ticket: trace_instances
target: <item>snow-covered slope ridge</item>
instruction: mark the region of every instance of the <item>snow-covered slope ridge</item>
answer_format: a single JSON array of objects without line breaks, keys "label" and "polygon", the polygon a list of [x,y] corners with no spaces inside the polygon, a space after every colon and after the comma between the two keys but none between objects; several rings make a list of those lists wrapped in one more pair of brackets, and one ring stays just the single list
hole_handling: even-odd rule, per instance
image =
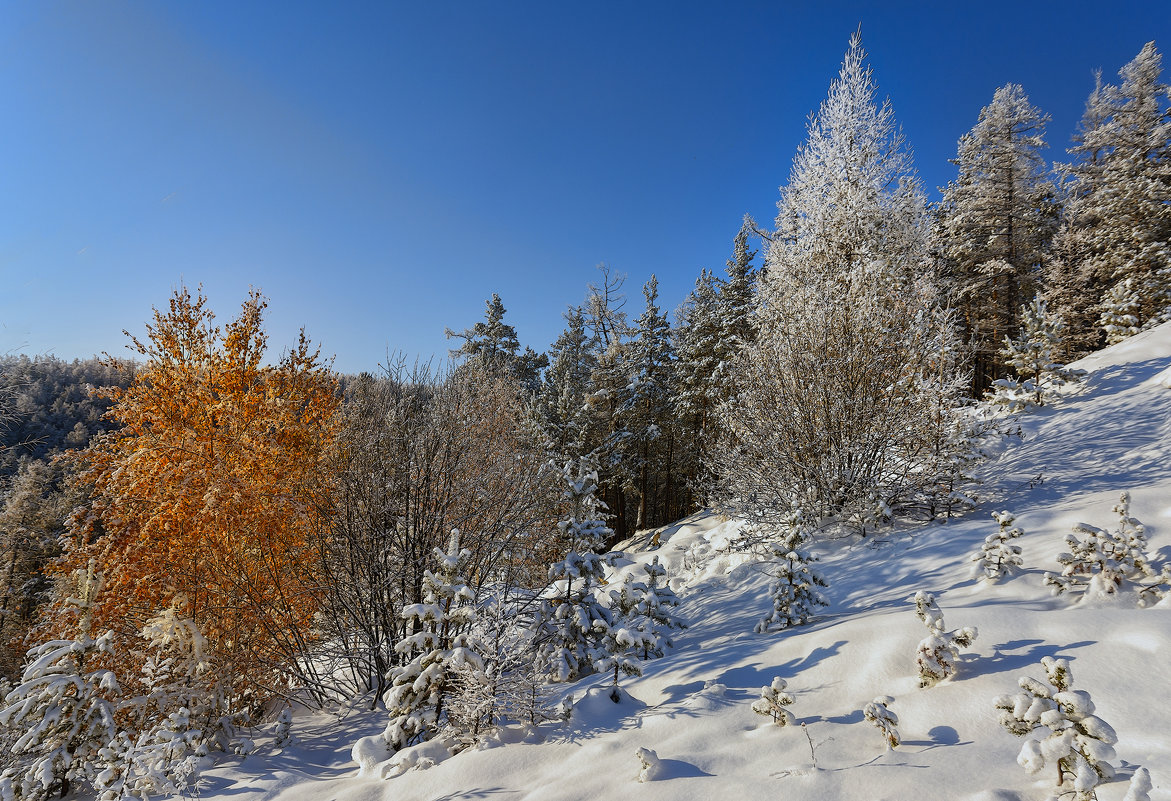
[{"label": "snow-covered slope ridge", "polygon": [[[739,526],[704,513],[662,529],[655,549],[649,533],[631,543],[623,573],[658,555],[683,599],[680,611],[691,623],[666,658],[647,663],[644,676],[621,682],[628,695],[618,704],[598,689],[609,677],[593,677],[563,689],[577,698],[572,719],[530,732],[508,732],[486,748],[464,752],[426,768],[401,765],[394,779],[358,777],[349,748],[358,737],[379,731],[386,721],[371,713],[304,713],[295,722],[296,743],[277,753],[262,735],[255,754],[228,759],[209,772],[204,798],[315,800],[558,799],[798,799],[1038,801],[1056,795],[1054,767],[1031,776],[1015,762],[1022,743],[999,725],[993,698],[1018,691],[1018,676],[1044,679],[1043,656],[1068,659],[1076,687],[1091,694],[1099,716],[1117,731],[1117,781],[1097,787],[1099,800],[1122,801],[1134,770],[1145,765],[1154,781],[1150,799],[1171,800],[1171,601],[1140,609],[1130,594],[1104,600],[1052,595],[1043,582],[1074,523],[1113,528],[1118,517],[1110,509],[1127,489],[1133,496],[1130,513],[1145,523],[1155,564],[1171,561],[1171,387],[1171,325],[1165,325],[1087,358],[1075,366],[1088,371],[1086,379],[1055,405],[1022,416],[1023,439],[1008,439],[982,468],[981,507],[959,520],[907,528],[879,537],[817,544],[830,603],[810,625],[773,634],[753,634],[753,626],[769,609],[761,567],[726,549]],[[915,613],[914,596],[920,590],[933,593],[950,629],[975,626],[979,636],[960,655],[956,675],[926,690],[919,687],[915,648],[927,632]],[[1015,513],[1024,570],[993,585],[972,580],[970,558],[997,527],[991,511]],[[788,707],[799,725],[780,728],[750,708],[774,677],[781,677],[796,700]],[[893,751],[861,710],[878,696],[890,696],[903,744]],[[659,759],[640,784],[639,749],[651,749]]]}]

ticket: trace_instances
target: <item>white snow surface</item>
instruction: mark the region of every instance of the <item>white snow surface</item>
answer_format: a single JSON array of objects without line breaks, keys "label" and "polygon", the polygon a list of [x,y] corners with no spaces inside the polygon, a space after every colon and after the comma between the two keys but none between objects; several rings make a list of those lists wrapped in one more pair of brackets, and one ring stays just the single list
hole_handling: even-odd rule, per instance
[{"label": "white snow surface", "polygon": [[[1068,659],[1076,689],[1090,693],[1098,715],[1117,731],[1117,779],[1097,788],[1100,801],[1121,801],[1137,768],[1149,769],[1153,801],[1171,801],[1171,601],[1141,610],[1126,596],[1106,600],[1051,596],[1041,576],[1056,569],[1064,537],[1078,521],[1113,527],[1111,508],[1125,489],[1132,493],[1131,514],[1146,524],[1155,565],[1171,561],[1171,393],[1171,323],[1104,350],[1072,365],[1089,373],[1057,403],[1021,416],[1023,438],[1008,438],[981,468],[980,506],[957,520],[901,527],[877,536],[815,543],[830,603],[808,626],[758,636],[752,627],[768,611],[767,582],[758,565],[726,550],[739,525],[704,512],[659,530],[660,546],[651,549],[652,531],[632,539],[612,581],[658,555],[682,601],[678,611],[691,624],[664,658],[646,663],[643,677],[622,678],[619,702],[611,700],[607,676],[594,676],[562,689],[576,698],[570,721],[501,732],[485,746],[444,758],[436,743],[390,765],[375,765],[380,756],[366,752],[363,776],[350,754],[356,742],[385,728],[385,714],[361,710],[299,711],[293,725],[294,744],[276,750],[266,730],[255,734],[256,750],[245,757],[224,757],[205,774],[201,797],[237,801],[429,801],[444,799],[571,801],[626,798],[651,800],[777,798],[874,801],[1040,801],[1055,795],[1053,774],[1029,775],[1016,762],[1023,743],[998,725],[993,698],[1018,692],[1018,676],[1044,679],[1043,655]],[[912,600],[920,589],[934,594],[951,627],[977,626],[981,637],[960,656],[956,675],[929,689],[919,689],[914,653],[923,631]],[[993,584],[970,578],[970,558],[997,526],[990,513],[1010,509],[1023,533],[1023,571]],[[780,728],[750,708],[775,675],[783,678],[796,700],[789,708],[800,725]],[[892,752],[861,710],[876,696],[893,696],[903,744]],[[657,754],[653,780],[640,782],[639,748]]]}]

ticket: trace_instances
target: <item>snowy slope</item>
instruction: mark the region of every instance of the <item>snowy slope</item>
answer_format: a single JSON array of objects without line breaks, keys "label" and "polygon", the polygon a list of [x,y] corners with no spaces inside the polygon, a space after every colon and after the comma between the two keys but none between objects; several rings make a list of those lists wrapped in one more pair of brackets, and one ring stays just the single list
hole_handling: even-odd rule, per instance
[{"label": "snowy slope", "polygon": [[[1042,582],[1072,525],[1080,520],[1105,528],[1115,525],[1111,507],[1124,489],[1133,493],[1131,513],[1146,524],[1157,564],[1171,558],[1171,323],[1082,360],[1088,378],[1056,405],[1022,417],[1023,439],[1010,438],[982,469],[981,506],[959,520],[907,529],[880,537],[818,545],[831,603],[810,626],[761,636],[752,627],[768,608],[761,569],[721,549],[736,524],[700,514],[662,530],[660,548],[650,551],[648,536],[631,545],[635,563],[659,554],[684,599],[679,611],[693,623],[666,658],[648,664],[643,677],[622,681],[632,698],[617,705],[594,687],[606,682],[597,676],[564,689],[578,699],[572,720],[531,733],[509,733],[503,742],[388,779],[358,777],[349,750],[356,738],[382,730],[385,720],[368,712],[302,714],[294,727],[297,742],[276,753],[262,732],[254,755],[226,758],[208,774],[202,797],[252,801],[492,799],[737,799],[741,798],[1038,801],[1052,795],[1053,774],[1030,776],[1015,763],[1021,742],[999,727],[991,699],[1016,690],[1018,675],[1042,678],[1041,656],[1067,657],[1077,687],[1090,692],[1101,716],[1119,732],[1117,767],[1122,780],[1099,788],[1099,799],[1121,801],[1134,768],[1147,766],[1155,784],[1151,799],[1171,800],[1171,602],[1140,610],[1131,599],[1082,601],[1052,596]],[[914,649],[926,632],[913,610],[917,590],[934,591],[949,628],[977,626],[980,636],[962,658],[958,675],[930,689],[918,689]],[[969,579],[970,557],[996,525],[989,512],[1004,509],[1016,513],[1026,570],[994,586]],[[790,709],[807,728],[777,728],[749,708],[774,675],[783,677],[797,700]],[[888,752],[879,732],[862,718],[862,707],[877,695],[893,695],[904,744]],[[635,751],[653,748],[663,762],[660,778],[640,785]]]}]

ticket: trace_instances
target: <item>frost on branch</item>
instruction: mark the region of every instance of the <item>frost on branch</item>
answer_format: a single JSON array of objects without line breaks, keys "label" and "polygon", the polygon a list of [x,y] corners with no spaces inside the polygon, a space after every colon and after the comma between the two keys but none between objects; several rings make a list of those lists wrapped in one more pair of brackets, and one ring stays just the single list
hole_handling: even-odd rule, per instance
[{"label": "frost on branch", "polygon": [[1007,511],[991,513],[999,526],[998,531],[989,535],[985,540],[979,553],[973,555],[972,577],[994,583],[1005,576],[1019,571],[1022,567],[1021,548],[1009,541],[1018,538],[1023,534],[1020,528],[1011,525],[1014,521],[1014,516]]},{"label": "frost on branch", "polygon": [[761,697],[752,704],[752,710],[759,714],[771,717],[778,726],[793,725],[796,719],[786,707],[794,702],[794,697],[785,691],[787,686],[785,681],[779,677],[774,677],[772,684],[761,689]]},{"label": "frost on branch", "polygon": [[977,636],[977,628],[967,627],[953,631],[945,631],[943,615],[932,594],[920,591],[915,596],[916,613],[931,633],[918,644],[917,659],[921,687],[926,688],[934,685],[955,673],[960,649],[970,647]]},{"label": "frost on branch", "polygon": [[1147,539],[1144,525],[1130,514],[1130,494],[1123,492],[1118,503],[1111,509],[1120,516],[1116,529],[1109,531],[1084,523],[1078,523],[1065,539],[1070,551],[1061,553],[1056,558],[1062,566],[1061,574],[1046,573],[1044,581],[1056,595],[1068,591],[1083,591],[1088,597],[1106,597],[1131,588],[1137,593],[1140,606],[1146,606],[1168,596],[1171,591],[1171,565],[1166,565],[1158,572],[1151,563],[1147,551]]},{"label": "frost on branch", "polygon": [[1083,376],[1084,372],[1067,368],[1056,360],[1064,345],[1065,328],[1062,320],[1050,312],[1045,301],[1038,295],[1030,304],[1020,307],[1020,331],[1016,338],[1005,337],[1000,354],[1015,373],[1014,377],[995,381],[992,402],[1004,406],[1012,413],[1022,411],[1032,405],[1041,406],[1057,397],[1059,388]]},{"label": "frost on branch", "polygon": [[1040,736],[1025,740],[1017,760],[1029,773],[1037,773],[1049,766],[1057,771],[1057,787],[1063,787],[1067,778],[1073,778],[1074,801],[1089,801],[1095,798],[1095,789],[1099,783],[1113,778],[1114,770],[1109,761],[1115,757],[1113,746],[1117,741],[1117,735],[1109,725],[1094,715],[1095,707],[1087,692],[1072,689],[1072,677],[1067,660],[1044,657],[1041,662],[1046,672],[1048,684],[1026,676],[1019,679],[1021,693],[999,696],[993,702],[999,711],[999,721],[1011,734],[1021,737],[1037,732]]},{"label": "frost on branch", "polygon": [[897,729],[898,716],[888,708],[894,699],[889,696],[879,696],[865,706],[863,710],[864,718],[877,727],[886,740],[890,749],[894,749],[902,742]]}]

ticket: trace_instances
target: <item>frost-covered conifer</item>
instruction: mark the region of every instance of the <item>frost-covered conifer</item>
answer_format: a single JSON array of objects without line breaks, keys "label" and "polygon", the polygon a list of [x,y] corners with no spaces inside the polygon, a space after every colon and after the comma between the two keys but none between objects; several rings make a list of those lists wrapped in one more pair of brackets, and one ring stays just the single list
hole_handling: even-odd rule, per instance
[{"label": "frost-covered conifer", "polygon": [[110,768],[102,778],[102,788],[106,795],[174,794],[189,791],[195,787],[204,756],[214,749],[227,750],[233,733],[233,726],[222,691],[213,677],[211,654],[206,640],[194,621],[183,615],[186,601],[180,596],[171,607],[151,618],[140,633],[146,647],[141,679],[144,694],[123,703],[122,712],[134,729],[133,748],[120,748],[116,743],[111,751]]},{"label": "frost-covered conifer", "polygon": [[1031,104],[1021,85],[1009,84],[997,89],[991,102],[981,110],[977,124],[959,140],[956,159],[959,176],[942,191],[942,248],[955,279],[951,294],[960,311],[974,349],[973,392],[978,397],[992,380],[1005,375],[1005,365],[997,350],[1005,337],[1015,337],[1019,331],[1018,309],[1034,292],[1035,267],[1040,262],[1057,227],[1056,191],[1048,176],[1043,154],[1048,116]]},{"label": "frost-covered conifer", "polygon": [[20,683],[9,692],[0,711],[0,724],[19,735],[11,747],[16,766],[9,775],[10,789],[17,799],[38,801],[58,792],[62,797],[78,789],[97,786],[97,778],[105,767],[102,749],[117,738],[119,730],[115,717],[119,684],[113,672],[101,666],[103,657],[114,652],[114,633],[109,631],[95,637],[90,633],[91,608],[102,583],[92,561],[86,571],[77,571],[79,594],[67,602],[80,616],[79,633],[75,639],[48,641],[29,650]]},{"label": "frost-covered conifer", "polygon": [[932,594],[920,591],[915,595],[916,613],[931,633],[920,642],[917,651],[917,664],[919,669],[920,687],[930,687],[955,674],[960,648],[970,647],[978,635],[976,627],[967,627],[949,632],[945,630],[943,615]]},{"label": "frost-covered conifer", "polygon": [[1031,404],[1040,406],[1055,396],[1058,389],[1081,374],[1077,371],[1069,370],[1057,361],[1062,345],[1064,326],[1062,321],[1049,312],[1046,302],[1038,294],[1030,304],[1021,307],[1019,314],[1020,329],[1016,337],[1005,337],[1000,354],[1008,367],[1014,371],[1016,377],[1003,379],[994,382],[995,389],[994,402],[1008,406],[1010,411],[1016,412]]},{"label": "frost-covered conifer", "polygon": [[672,589],[664,583],[660,584],[666,572],[656,555],[651,562],[644,564],[645,580],[636,580],[633,574],[628,574],[620,588],[610,592],[612,608],[618,610],[627,623],[647,637],[640,657],[644,660],[663,657],[666,649],[673,646],[672,630],[687,628],[687,624],[675,613],[680,601]]},{"label": "frost-covered conifer", "polygon": [[1111,287],[1102,299],[1099,324],[1104,332],[1107,345],[1115,344],[1142,331],[1140,324],[1141,299],[1133,278],[1126,278]]},{"label": "frost-covered conifer", "polygon": [[434,550],[441,569],[437,574],[427,570],[424,576],[424,602],[407,606],[401,612],[411,632],[395,646],[396,651],[410,659],[406,665],[392,669],[386,700],[391,719],[382,735],[390,749],[396,750],[430,738],[440,730],[445,713],[444,704],[452,691],[456,676],[463,672],[483,674],[482,644],[466,632],[476,616],[473,592],[460,574],[472,553],[459,547],[459,531],[453,531],[448,551]]},{"label": "frost-covered conifer", "polygon": [[998,696],[993,703],[1000,712],[999,722],[1013,735],[1022,737],[1038,731],[1042,737],[1025,740],[1017,760],[1029,773],[1037,773],[1048,767],[1056,769],[1058,786],[1063,788],[1066,778],[1073,778],[1074,801],[1089,801],[1096,798],[1095,789],[1101,781],[1112,779],[1115,770],[1109,761],[1115,757],[1113,746],[1117,741],[1117,735],[1109,725],[1094,715],[1095,707],[1087,692],[1072,689],[1072,677],[1067,660],[1044,657],[1041,661],[1047,676],[1048,684],[1029,677],[1019,678],[1021,693]]},{"label": "frost-covered conifer", "polygon": [[827,601],[817,588],[827,586],[826,582],[811,566],[817,558],[803,548],[809,537],[809,530],[805,527],[799,514],[791,516],[782,538],[767,545],[772,557],[770,572],[773,580],[770,584],[769,595],[773,608],[755,627],[756,633],[765,633],[775,628],[782,629],[807,623],[817,607],[827,605]]},{"label": "frost-covered conifer", "polygon": [[1008,511],[992,512],[992,518],[998,522],[998,531],[987,536],[979,553],[972,555],[972,578],[995,582],[1005,576],[1019,571],[1022,566],[1021,548],[1009,541],[1023,536],[1021,529],[1011,525],[1016,518]]},{"label": "frost-covered conifer", "polygon": [[1055,595],[1072,590],[1083,590],[1088,596],[1100,597],[1112,595],[1124,589],[1133,589],[1138,595],[1140,605],[1147,605],[1171,594],[1171,565],[1165,565],[1160,572],[1154,568],[1147,553],[1147,539],[1144,525],[1130,514],[1130,494],[1123,491],[1118,502],[1111,509],[1120,516],[1115,530],[1108,531],[1086,523],[1077,523],[1065,539],[1070,551],[1060,553],[1057,558],[1062,567],[1061,574],[1046,573],[1044,579]]},{"label": "frost-covered conifer", "polygon": [[612,611],[598,599],[596,590],[603,584],[605,562],[596,551],[612,532],[600,517],[602,505],[596,497],[598,482],[596,465],[588,457],[567,464],[561,472],[566,486],[565,497],[570,506],[570,517],[558,523],[569,549],[564,560],[552,565],[549,572],[550,586],[543,597],[534,622],[534,637],[539,663],[553,681],[569,681],[590,672],[596,660],[601,657],[600,634],[615,622]]},{"label": "frost-covered conifer", "polygon": [[786,691],[786,682],[779,677],[774,677],[770,686],[762,687],[760,698],[754,702],[751,708],[756,713],[771,717],[778,726],[793,725],[796,721],[795,717],[786,707],[794,703],[794,697]]},{"label": "frost-covered conifer", "polygon": [[897,729],[898,723],[898,716],[888,708],[894,699],[889,696],[879,696],[865,706],[863,710],[864,718],[876,726],[886,740],[890,749],[894,749],[902,742]]}]

